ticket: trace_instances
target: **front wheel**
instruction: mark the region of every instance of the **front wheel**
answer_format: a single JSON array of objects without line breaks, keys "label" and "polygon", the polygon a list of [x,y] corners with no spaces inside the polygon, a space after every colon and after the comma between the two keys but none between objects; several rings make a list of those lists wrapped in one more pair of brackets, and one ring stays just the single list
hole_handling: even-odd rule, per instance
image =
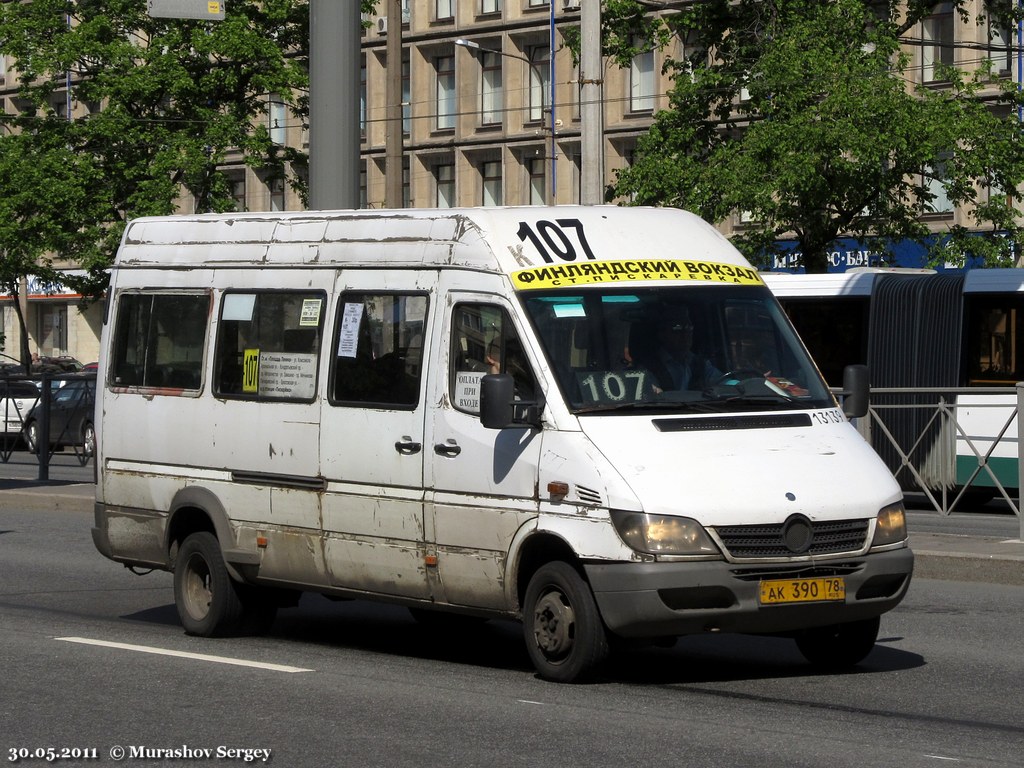
[{"label": "front wheel", "polygon": [[82,426],[81,441],[82,448],[78,455],[79,462],[82,466],[86,465],[95,454],[96,444],[95,428],[91,423],[87,423]]},{"label": "front wheel", "polygon": [[531,579],[525,593],[523,617],[525,639],[530,657],[541,677],[554,682],[571,682],[587,679],[606,658],[609,651],[608,638],[592,593],[588,585],[574,568],[565,562],[551,562],[541,567]]},{"label": "front wheel", "polygon": [[238,633],[242,626],[244,607],[239,588],[229,575],[220,550],[219,542],[213,534],[206,532],[198,532],[188,536],[181,545],[175,562],[174,579],[175,602],[180,619],[187,634],[207,637],[224,636]]},{"label": "front wheel", "polygon": [[799,650],[810,663],[816,666],[829,669],[840,669],[854,666],[865,658],[872,650],[876,642],[880,625],[880,617],[875,617],[870,619],[806,630],[795,638]]},{"label": "front wheel", "polygon": [[24,430],[24,437],[27,449],[30,453],[35,454],[39,452],[40,438],[40,434],[38,422],[34,420],[26,424]]}]

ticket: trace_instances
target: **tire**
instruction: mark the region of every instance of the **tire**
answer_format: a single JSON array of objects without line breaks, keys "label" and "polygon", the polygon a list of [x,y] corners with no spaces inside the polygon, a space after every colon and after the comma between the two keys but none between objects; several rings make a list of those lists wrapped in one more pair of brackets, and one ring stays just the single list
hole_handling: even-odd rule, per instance
[{"label": "tire", "polygon": [[851,667],[862,661],[873,649],[877,639],[880,625],[880,617],[874,617],[866,620],[811,629],[805,631],[796,638],[798,648],[807,661],[816,666],[827,669],[841,669]]},{"label": "tire", "polygon": [[187,634],[206,637],[228,636],[239,633],[242,627],[245,612],[240,589],[230,577],[220,551],[219,542],[213,534],[206,532],[198,532],[188,536],[181,545],[175,562],[174,577],[174,590],[176,607],[182,624]]},{"label": "tire", "polygon": [[542,566],[531,578],[525,593],[523,615],[524,635],[529,655],[542,679],[564,683],[582,681],[590,677],[609,655],[609,645],[607,635],[589,586],[572,566],[564,562],[556,561]]},{"label": "tire", "polygon": [[86,422],[82,428],[82,453],[87,457],[91,457],[95,455],[96,445],[96,437],[94,424]]},{"label": "tire", "polygon": [[37,454],[39,450],[40,439],[38,422],[34,420],[27,423],[24,428],[24,439],[28,453]]}]

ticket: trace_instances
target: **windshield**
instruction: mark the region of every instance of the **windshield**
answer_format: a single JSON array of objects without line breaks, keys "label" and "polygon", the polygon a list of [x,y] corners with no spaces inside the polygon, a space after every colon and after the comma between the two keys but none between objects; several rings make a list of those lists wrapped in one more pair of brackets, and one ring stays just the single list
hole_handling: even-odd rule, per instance
[{"label": "windshield", "polygon": [[650,410],[691,413],[835,407],[834,400],[768,288],[761,286],[704,285],[673,287],[530,291],[521,296],[567,404],[577,413]]}]

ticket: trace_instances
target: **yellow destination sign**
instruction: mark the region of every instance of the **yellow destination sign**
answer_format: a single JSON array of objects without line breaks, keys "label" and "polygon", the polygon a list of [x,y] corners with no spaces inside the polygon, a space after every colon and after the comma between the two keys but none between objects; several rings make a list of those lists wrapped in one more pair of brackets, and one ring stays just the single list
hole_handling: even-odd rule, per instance
[{"label": "yellow destination sign", "polygon": [[649,260],[607,260],[543,266],[516,271],[511,276],[515,287],[520,290],[542,289],[606,283],[628,283],[634,281],[689,281],[760,285],[764,284],[756,270],[738,265],[713,262],[675,259]]}]

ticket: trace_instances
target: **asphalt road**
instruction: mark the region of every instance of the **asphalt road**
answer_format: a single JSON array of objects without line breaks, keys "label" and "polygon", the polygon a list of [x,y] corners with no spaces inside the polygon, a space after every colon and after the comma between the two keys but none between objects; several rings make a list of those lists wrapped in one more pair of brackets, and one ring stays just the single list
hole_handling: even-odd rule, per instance
[{"label": "asphalt road", "polygon": [[[277,766],[536,766],[540,765],[749,766],[1019,766],[1024,733],[1019,686],[1024,677],[1024,587],[916,579],[904,604],[884,618],[880,643],[862,666],[848,675],[814,674],[788,640],[724,636],[685,638],[671,648],[623,653],[595,685],[561,686],[537,680],[525,655],[518,625],[493,621],[474,631],[431,631],[413,622],[403,609],[360,602],[334,603],[313,595],[281,613],[268,637],[209,640],[185,637],[176,619],[169,574],[135,575],[95,553],[89,537],[90,515],[74,510],[23,509],[0,507],[0,754],[5,759],[46,747],[95,750],[95,758],[63,761],[67,764],[181,765],[262,762],[253,750],[271,749],[270,761]],[[176,750],[185,757],[162,758],[160,750]]]}]

